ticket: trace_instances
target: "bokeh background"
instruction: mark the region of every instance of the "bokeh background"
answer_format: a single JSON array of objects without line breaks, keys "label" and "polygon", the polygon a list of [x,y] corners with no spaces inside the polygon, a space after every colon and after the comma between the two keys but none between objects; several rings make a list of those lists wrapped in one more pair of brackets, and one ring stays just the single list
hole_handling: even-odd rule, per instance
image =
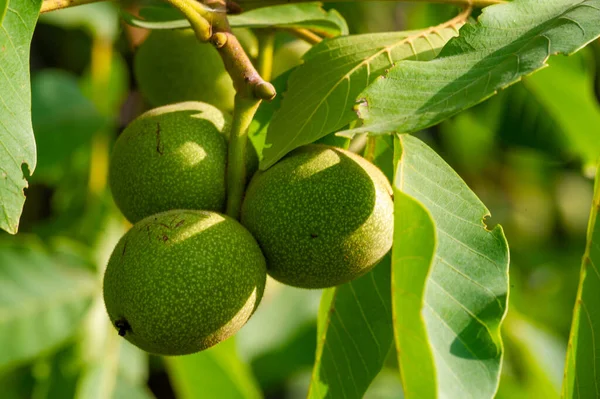
[{"label": "bokeh background", "polygon": [[[115,4],[101,3],[43,15],[34,34],[31,56],[33,122],[38,148],[38,166],[30,181],[19,234],[14,237],[0,231],[0,396],[4,398],[210,398],[210,393],[192,389],[183,381],[194,375],[200,385],[208,380],[225,385],[232,383],[218,378],[215,368],[235,366],[194,360],[175,362],[144,354],[117,337],[105,316],[100,291],[102,271],[116,241],[128,228],[112,202],[107,186],[107,165],[111,146],[125,125],[149,107],[138,92],[132,73],[133,52],[148,32],[122,25]],[[511,276],[510,308],[502,330],[506,352],[498,398],[558,398],[592,195],[595,156],[582,138],[600,134],[600,45],[597,41],[572,57],[554,57],[550,67],[527,78],[480,105],[418,135],[441,154],[486,204],[492,214],[486,223],[503,225],[511,248]],[[225,344],[242,359],[240,377],[252,392],[268,398],[303,398],[306,394],[316,347],[316,316],[321,292],[301,290],[270,283],[261,307],[236,338]],[[446,5],[400,4],[372,1],[364,4],[328,3],[346,17],[352,33],[415,29],[434,25],[450,18],[457,10]],[[283,31],[276,35],[275,76],[300,63],[302,54],[309,46]],[[394,355],[364,397],[385,399],[402,398],[402,391]],[[251,53],[256,53],[256,39],[248,34],[245,43]],[[36,326],[59,326],[54,329],[30,332]]]}]

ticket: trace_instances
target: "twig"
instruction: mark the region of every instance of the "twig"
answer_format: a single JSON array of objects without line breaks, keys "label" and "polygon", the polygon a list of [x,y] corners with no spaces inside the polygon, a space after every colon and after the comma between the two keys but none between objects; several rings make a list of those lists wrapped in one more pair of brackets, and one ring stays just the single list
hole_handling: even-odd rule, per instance
[{"label": "twig", "polygon": [[311,31],[307,29],[297,28],[290,28],[286,29],[284,28],[283,30],[287,31],[299,38],[311,44],[317,44],[321,42],[323,38]]},{"label": "twig", "polygon": [[205,16],[209,15],[207,10],[203,9],[201,4],[196,2],[193,0],[165,0],[180,11],[189,21],[198,39],[202,42],[206,42],[210,40],[213,34],[211,25]]},{"label": "twig", "polygon": [[225,10],[225,3],[213,0],[210,5],[216,8],[212,9],[193,0],[166,0],[183,13],[190,22],[199,40],[206,42],[210,41],[217,49],[233,82],[238,95],[248,98],[256,98],[264,100],[272,100],[276,94],[274,86],[263,79],[256,70],[237,38],[231,32],[226,13],[214,11],[219,9]]},{"label": "twig", "polygon": [[41,13],[44,13],[61,9],[76,6],[103,1],[105,0],[44,0],[41,7]]}]

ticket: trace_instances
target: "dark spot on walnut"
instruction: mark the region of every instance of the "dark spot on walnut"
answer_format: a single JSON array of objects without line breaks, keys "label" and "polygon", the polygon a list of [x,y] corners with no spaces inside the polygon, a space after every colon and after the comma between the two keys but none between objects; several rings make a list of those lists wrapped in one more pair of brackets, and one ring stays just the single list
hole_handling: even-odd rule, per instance
[{"label": "dark spot on walnut", "polygon": [[115,327],[118,329],[118,333],[121,337],[125,337],[126,333],[132,331],[131,327],[127,320],[124,318],[120,318],[114,322]]},{"label": "dark spot on walnut", "polygon": [[157,122],[156,137],[156,150],[160,155],[164,155],[163,154],[164,147],[161,141],[161,130],[160,123]]}]

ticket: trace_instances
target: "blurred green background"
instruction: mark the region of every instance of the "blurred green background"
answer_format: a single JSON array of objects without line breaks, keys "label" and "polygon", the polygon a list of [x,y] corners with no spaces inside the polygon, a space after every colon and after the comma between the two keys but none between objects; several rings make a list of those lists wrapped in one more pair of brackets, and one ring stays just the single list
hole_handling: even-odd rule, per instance
[{"label": "blurred green background", "polygon": [[[100,292],[102,271],[115,243],[128,227],[112,202],[106,183],[108,155],[119,132],[146,108],[131,74],[134,48],[143,40],[146,32],[122,25],[115,5],[102,3],[43,15],[34,34],[31,57],[33,122],[38,148],[38,166],[31,180],[18,236],[0,232],[0,396],[4,398],[212,398],[244,397],[299,398],[306,396],[316,345],[316,316],[321,292],[300,290],[270,282],[260,309],[235,339],[199,355],[173,359],[148,356],[119,338],[107,321]],[[594,43],[574,56],[552,59],[551,67],[527,78],[484,103],[420,134],[465,180],[493,213],[488,225],[503,224],[511,249],[511,280],[510,309],[502,330],[506,352],[498,398],[558,398],[593,188],[594,158],[582,137],[600,133],[600,43]],[[453,7],[372,2],[367,4],[329,3],[346,17],[353,33],[414,29],[441,23],[457,12]],[[274,71],[275,76],[298,64],[307,45],[282,32],[277,34]],[[394,355],[368,391],[366,398],[403,398]],[[256,45],[251,36],[245,42],[249,48]]]}]

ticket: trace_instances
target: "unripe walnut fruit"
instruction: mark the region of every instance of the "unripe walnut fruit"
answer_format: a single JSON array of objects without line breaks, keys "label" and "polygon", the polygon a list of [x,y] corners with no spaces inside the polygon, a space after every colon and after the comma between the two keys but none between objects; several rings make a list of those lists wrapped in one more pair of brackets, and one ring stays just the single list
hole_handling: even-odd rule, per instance
[{"label": "unripe walnut fruit", "polygon": [[211,43],[200,43],[191,29],[182,30],[153,30],[136,52],[134,60],[134,74],[142,94],[153,107],[186,101],[200,101],[209,103],[225,111],[231,111],[233,107],[233,101],[235,93],[232,80],[225,70],[222,59]]},{"label": "unripe walnut fruit", "polygon": [[324,288],[346,283],[364,274],[377,264],[391,248],[393,237],[393,204],[389,182],[380,170],[360,156],[338,148],[321,145],[308,145],[294,151],[264,172],[257,172],[249,185],[242,207],[242,223],[255,236],[265,255],[268,273],[277,280],[289,285],[306,288]]},{"label": "unripe walnut fruit", "polygon": [[225,204],[226,185],[225,180],[227,153],[227,140],[223,132],[227,124],[226,119],[221,111],[210,105],[197,102],[187,102],[161,107],[150,111],[140,116],[125,129],[115,144],[109,167],[109,183],[115,202],[127,219],[133,223],[153,214],[173,209],[197,209],[223,211]]},{"label": "unripe walnut fruit", "polygon": [[250,233],[235,220],[215,212],[175,210],[148,217],[137,223],[121,239],[112,253],[105,273],[103,289],[105,305],[111,321],[120,334],[136,346],[151,353],[165,355],[181,355],[193,353],[217,344],[237,332],[251,316],[261,300],[266,280],[265,260],[258,245]]}]

